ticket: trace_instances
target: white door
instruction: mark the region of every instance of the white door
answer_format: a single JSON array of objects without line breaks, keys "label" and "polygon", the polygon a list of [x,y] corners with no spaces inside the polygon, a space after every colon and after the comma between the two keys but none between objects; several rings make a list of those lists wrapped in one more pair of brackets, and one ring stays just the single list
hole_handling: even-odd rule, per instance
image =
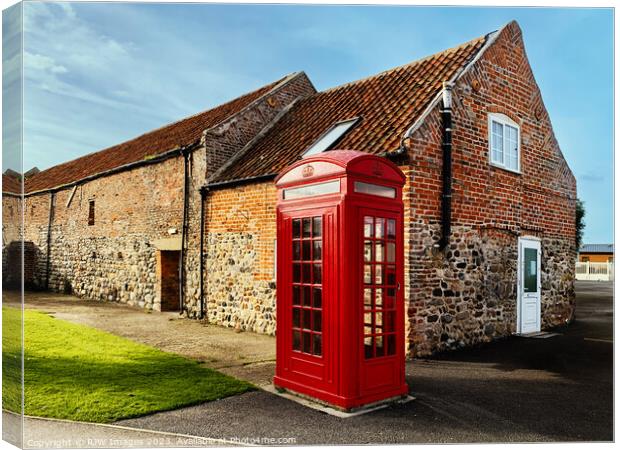
[{"label": "white door", "polygon": [[541,257],[541,250],[540,241],[532,238],[519,238],[519,257],[518,298],[517,333],[525,334],[540,331],[541,325],[540,261]]}]

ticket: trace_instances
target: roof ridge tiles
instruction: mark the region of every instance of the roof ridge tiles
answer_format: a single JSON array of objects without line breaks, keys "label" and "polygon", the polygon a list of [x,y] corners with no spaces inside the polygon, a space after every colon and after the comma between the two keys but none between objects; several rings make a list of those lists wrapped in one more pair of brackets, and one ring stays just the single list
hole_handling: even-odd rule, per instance
[{"label": "roof ridge tiles", "polygon": [[354,116],[361,118],[359,125],[344,135],[334,148],[347,148],[375,154],[383,154],[397,149],[403,135],[426,114],[427,109],[434,103],[443,88],[444,82],[453,82],[467,70],[494,41],[500,31],[494,31],[464,43],[397,67],[364,78],[327,89],[299,100],[282,118],[234,159],[234,163],[228,164],[208,181],[212,184],[220,184],[244,180],[261,179],[269,174],[277,173],[296,160],[333,124]]},{"label": "roof ridge tiles", "polygon": [[486,40],[489,36],[498,31],[496,30],[473,39],[469,41],[429,55],[423,57],[398,66],[387,69],[381,72],[339,85],[320,91],[318,94],[325,93],[345,88],[359,83],[363,83],[389,74],[415,66],[429,60],[439,57],[443,57],[447,54],[461,50],[469,46],[475,45],[482,40]]},{"label": "roof ridge tiles", "polygon": [[[74,184],[95,175],[102,174],[126,165],[135,164],[143,160],[152,158],[191,144],[200,140],[199,134],[226,120],[253,105],[265,96],[299,76],[305,72],[300,71],[289,74],[275,81],[248,92],[221,104],[148,131],[122,142],[89,153],[53,166],[40,172],[26,180],[26,193],[44,192],[62,186]],[[174,137],[172,131],[176,128],[181,128],[179,136]],[[241,102],[241,107],[235,108],[235,102]],[[65,170],[72,170],[72,175],[66,175]],[[171,130],[170,135],[165,135],[167,130]],[[248,100],[247,104],[243,104],[243,100]],[[144,142],[150,138],[153,142]]]},{"label": "roof ridge tiles", "polygon": [[[184,121],[184,120],[193,118],[224,105],[232,102],[240,98],[253,93],[271,85],[270,89],[267,90],[261,95],[230,116],[229,116],[208,128],[214,128],[231,117],[251,107],[269,94],[280,88],[293,79],[305,73],[302,71],[297,71],[286,75],[278,80],[251,91],[240,95],[228,101],[218,105],[208,110],[206,110],[184,118],[170,124],[171,125]],[[160,128],[165,128],[169,125],[165,125]],[[151,131],[156,131],[156,129]]]},{"label": "roof ridge tiles", "polygon": [[304,100],[301,98],[297,98],[285,107],[269,122],[260,130],[258,134],[209,177],[207,178],[206,183],[207,187],[209,185],[211,180],[215,179],[222,173],[223,173],[238,160],[258,141],[277,123],[292,109],[293,109],[298,102]]}]

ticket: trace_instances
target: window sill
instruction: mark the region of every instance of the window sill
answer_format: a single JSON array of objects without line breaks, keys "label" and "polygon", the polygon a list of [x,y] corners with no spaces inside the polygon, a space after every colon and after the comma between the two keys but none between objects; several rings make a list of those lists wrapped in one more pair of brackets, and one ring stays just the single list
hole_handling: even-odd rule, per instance
[{"label": "window sill", "polygon": [[518,175],[522,175],[522,172],[519,170],[514,170],[496,163],[491,162],[488,164],[493,167],[499,169]]}]

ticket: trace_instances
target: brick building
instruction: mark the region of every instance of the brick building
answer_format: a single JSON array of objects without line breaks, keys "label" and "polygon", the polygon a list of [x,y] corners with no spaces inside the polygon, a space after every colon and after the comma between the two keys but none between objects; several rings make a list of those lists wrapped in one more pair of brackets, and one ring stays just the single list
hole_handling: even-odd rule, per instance
[{"label": "brick building", "polygon": [[[408,178],[405,187],[406,330],[409,355],[419,355],[479,343],[525,330],[523,312],[531,300],[535,328],[547,328],[571,321],[574,310],[575,212],[576,182],[558,146],[541,95],[529,65],[518,25],[513,21],[500,30],[451,49],[365,79],[318,92],[303,72],[295,73],[223,105],[153,131],[132,140],[34,174],[25,181],[23,238],[33,250],[25,263],[34,267],[29,284],[87,298],[120,302],[156,310],[179,310],[191,318],[205,317],[211,323],[262,333],[275,334],[275,175],[305,154],[344,148],[379,154],[397,163]],[[12,243],[3,240],[3,262]],[[3,211],[15,195],[3,195]],[[451,134],[451,155],[445,151]]]},{"label": "brick building", "polygon": [[579,250],[578,257],[579,262],[609,263],[607,262],[613,263],[614,249],[613,244],[583,244]]}]

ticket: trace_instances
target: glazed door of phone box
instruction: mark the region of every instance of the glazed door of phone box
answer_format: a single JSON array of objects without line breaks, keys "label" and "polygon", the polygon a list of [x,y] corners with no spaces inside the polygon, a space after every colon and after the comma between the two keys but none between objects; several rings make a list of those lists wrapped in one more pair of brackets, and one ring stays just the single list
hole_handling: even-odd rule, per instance
[{"label": "glazed door of phone box", "polygon": [[326,389],[334,383],[334,360],[336,353],[335,333],[331,333],[337,311],[333,289],[335,284],[331,282],[336,260],[335,223],[336,209],[332,207],[282,213],[282,228],[279,234],[279,244],[283,245],[282,252],[283,267],[278,267],[278,271],[282,271],[279,279],[282,285],[278,285],[278,335],[285,355],[282,370],[288,373],[287,377],[297,383]]},{"label": "glazed door of phone box", "polygon": [[362,331],[360,338],[360,346],[362,367],[360,371],[362,375],[361,386],[364,391],[370,392],[374,389],[380,389],[386,385],[397,386],[404,383],[401,367],[404,359],[404,326],[403,293],[401,287],[403,283],[403,232],[401,215],[395,212],[360,208],[359,219],[360,244],[362,248],[362,260],[359,269],[361,276],[361,285],[359,306],[363,311]]}]

